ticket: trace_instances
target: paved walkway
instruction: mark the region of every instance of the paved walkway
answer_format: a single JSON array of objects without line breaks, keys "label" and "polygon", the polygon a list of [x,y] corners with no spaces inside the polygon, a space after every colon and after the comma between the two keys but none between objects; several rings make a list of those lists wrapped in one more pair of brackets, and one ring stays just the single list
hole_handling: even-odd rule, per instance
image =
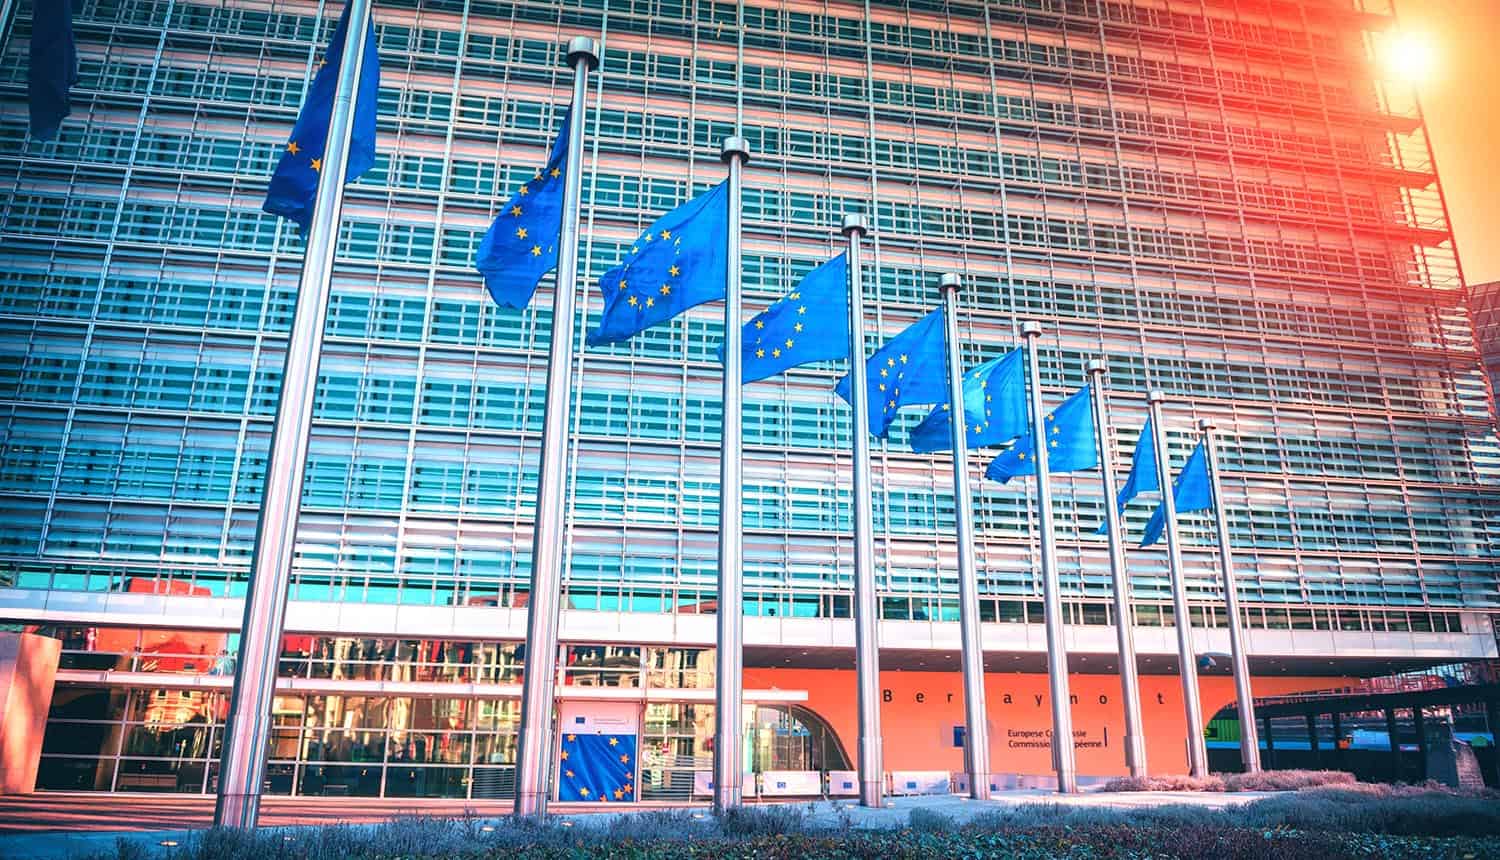
[{"label": "paved walkway", "polygon": [[[43,793],[29,796],[0,796],[0,857],[62,860],[111,849],[117,839],[125,837],[159,853],[186,840],[191,832],[211,825],[213,797],[174,795],[105,795],[86,793]],[[962,822],[997,807],[1042,803],[1108,808],[1133,808],[1179,804],[1219,809],[1269,796],[1260,792],[1231,793],[1161,792],[1116,793],[1088,792],[1067,797],[1042,789],[1003,791],[985,803],[954,795],[891,798],[884,809],[865,809],[848,800],[812,802],[811,818],[835,825],[843,815],[859,828],[883,828],[904,826],[913,808],[925,808]],[[401,815],[504,817],[513,808],[509,801],[267,797],[263,800],[260,821],[264,827],[376,823]],[[615,816],[648,809],[683,808],[681,804],[634,803],[629,811],[590,804],[552,804],[548,808],[555,817],[579,817],[581,823],[604,825]]]}]

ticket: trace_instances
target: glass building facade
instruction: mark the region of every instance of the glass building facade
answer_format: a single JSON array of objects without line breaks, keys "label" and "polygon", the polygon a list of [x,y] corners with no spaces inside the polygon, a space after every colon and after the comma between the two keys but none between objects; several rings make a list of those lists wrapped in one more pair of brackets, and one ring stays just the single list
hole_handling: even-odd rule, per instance
[{"label": "glass building facade", "polygon": [[[378,0],[374,14],[383,70],[377,167],[348,188],[323,352],[290,598],[370,607],[526,606],[552,284],[522,313],[494,306],[471,264],[482,233],[512,189],[542,163],[567,103],[566,37],[593,34],[604,42],[586,130],[580,330],[593,327],[601,304],[591,285],[655,216],[721,179],[719,140],[738,131],[752,147],[744,204],[746,311],[756,311],[841,247],[836,228],[844,213],[867,213],[874,229],[867,340],[873,347],[938,303],[938,273],[962,272],[960,330],[967,365],[1015,347],[1021,319],[1043,321],[1042,378],[1053,403],[1082,383],[1085,359],[1105,356],[1119,459],[1128,463],[1150,388],[1165,390],[1172,462],[1185,458],[1202,416],[1216,419],[1240,592],[1254,628],[1472,632],[1462,620],[1500,611],[1500,447],[1427,135],[1412,94],[1377,77],[1371,62],[1393,19],[1383,0],[864,0],[517,0]],[[75,19],[81,68],[71,116],[54,143],[28,141],[24,98],[30,4],[23,2],[4,44],[0,94],[0,592],[243,597],[303,245],[295,227],[259,211],[266,183],[341,6],[302,0],[80,0]],[[711,303],[615,347],[578,349],[568,466],[566,608],[582,612],[683,617],[714,612],[722,307]],[[842,366],[820,363],[745,389],[745,612],[768,618],[848,618],[852,591],[848,408],[830,393]],[[912,455],[905,438],[925,410],[909,410],[874,451],[876,565],[883,619],[957,621],[957,571],[948,455]],[[1000,485],[973,480],[984,621],[1036,624],[1041,586],[1028,482]],[[1062,584],[1071,624],[1113,624],[1098,475],[1081,473],[1054,480]],[[415,731],[455,719],[468,739],[448,752],[473,768],[513,740],[514,712],[460,697],[400,724]],[[1211,522],[1183,518],[1194,622],[1221,626]],[[1166,555],[1160,548],[1128,554],[1138,624],[1171,624]],[[396,704],[319,703],[290,709],[388,733]],[[103,715],[116,736],[147,719],[136,688]],[[71,687],[60,721],[124,692]],[[387,736],[374,780],[388,793],[417,792],[389,770],[395,747]],[[215,742],[196,733],[179,745],[205,763]],[[294,759],[313,760],[305,736],[279,738]],[[1137,504],[1125,520],[1138,535],[1151,505]],[[674,712],[662,727],[703,720]]]}]

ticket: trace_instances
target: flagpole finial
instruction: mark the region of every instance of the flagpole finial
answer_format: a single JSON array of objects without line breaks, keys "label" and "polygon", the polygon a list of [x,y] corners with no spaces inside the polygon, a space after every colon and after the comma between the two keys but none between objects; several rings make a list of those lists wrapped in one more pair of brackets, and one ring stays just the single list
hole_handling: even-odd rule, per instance
[{"label": "flagpole finial", "polygon": [[1105,360],[1096,358],[1088,361],[1085,367],[1086,373],[1092,376],[1096,376],[1104,374],[1107,370],[1107,364]]},{"label": "flagpole finial", "polygon": [[859,213],[851,213],[844,216],[841,232],[846,237],[853,235],[865,235],[868,231],[867,223],[863,214]]},{"label": "flagpole finial", "polygon": [[959,289],[961,285],[961,276],[953,272],[947,272],[940,275],[939,283],[940,291],[946,291],[951,290],[956,293]]},{"label": "flagpole finial", "polygon": [[570,39],[567,46],[567,62],[570,67],[576,67],[580,63],[586,63],[589,70],[599,67],[599,44],[597,40],[587,36],[575,36]]},{"label": "flagpole finial", "polygon": [[1147,399],[1149,403],[1163,403],[1166,399],[1166,395],[1161,389],[1153,389],[1148,392]]},{"label": "flagpole finial", "polygon": [[1198,421],[1198,428],[1202,431],[1207,432],[1216,429],[1217,423],[1213,418],[1203,418]]},{"label": "flagpole finial", "polygon": [[737,156],[742,159],[742,163],[749,162],[750,151],[746,139],[738,135],[734,135],[723,139],[721,151],[721,161],[727,164]]},{"label": "flagpole finial", "polygon": [[1042,329],[1041,323],[1033,320],[1030,320],[1021,322],[1020,331],[1023,337],[1033,337],[1040,336]]}]

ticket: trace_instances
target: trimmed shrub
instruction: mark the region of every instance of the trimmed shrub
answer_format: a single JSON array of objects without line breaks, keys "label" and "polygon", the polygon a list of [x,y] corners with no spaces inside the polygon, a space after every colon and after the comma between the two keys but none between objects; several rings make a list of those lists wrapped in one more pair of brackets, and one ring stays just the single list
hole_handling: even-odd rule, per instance
[{"label": "trimmed shrub", "polygon": [[934,810],[918,807],[909,811],[908,826],[913,831],[928,833],[946,833],[956,829],[955,821],[950,817]]},{"label": "trimmed shrub", "polygon": [[1146,777],[1123,777],[1113,779],[1104,784],[1101,791],[1110,792],[1171,791],[1221,792],[1226,790],[1224,779],[1216,774],[1201,778],[1185,775],[1155,775]]},{"label": "trimmed shrub", "polygon": [[808,829],[807,812],[804,807],[791,805],[768,805],[752,807],[743,806],[730,809],[719,815],[717,820],[720,831],[727,836],[740,839],[787,834],[805,833]]},{"label": "trimmed shrub", "polygon": [[1387,791],[1348,790],[1341,788],[1308,789],[1295,794],[1263,799],[1235,809],[1235,818],[1244,825],[1260,827],[1283,827],[1307,830],[1355,832],[1403,835],[1500,837],[1500,805],[1491,797],[1462,795],[1413,787],[1383,786]]},{"label": "trimmed shrub", "polygon": [[1266,770],[1261,772],[1225,774],[1221,777],[1225,790],[1234,792],[1245,791],[1294,791],[1318,787],[1355,785],[1357,781],[1353,775],[1343,771],[1321,770]]}]

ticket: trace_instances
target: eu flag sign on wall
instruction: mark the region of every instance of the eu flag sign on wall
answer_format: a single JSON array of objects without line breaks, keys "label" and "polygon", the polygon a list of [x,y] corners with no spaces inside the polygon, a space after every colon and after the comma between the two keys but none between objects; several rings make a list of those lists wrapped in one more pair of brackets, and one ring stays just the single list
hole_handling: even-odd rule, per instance
[{"label": "eu flag sign on wall", "polygon": [[[901,406],[939,403],[948,399],[947,373],[943,308],[936,308],[888,341],[866,361],[868,418],[870,433],[879,438],[885,437]],[[835,392],[848,403],[851,389],[850,375],[839,379]]]},{"label": "eu flag sign on wall", "polygon": [[[1212,509],[1214,504],[1204,445],[1201,441],[1193,450],[1178,476],[1173,481],[1174,510],[1178,513],[1187,513]],[[1141,547],[1149,546],[1159,539],[1165,527],[1165,510],[1160,503],[1147,524]]]},{"label": "eu flag sign on wall", "polygon": [[[63,119],[70,115],[70,89],[78,80],[76,47],[72,22],[73,0],[38,0],[34,3],[28,74],[28,91],[30,136],[39,141],[49,141],[55,136]],[[0,19],[0,29],[10,23]]]},{"label": "eu flag sign on wall", "polygon": [[474,265],[483,274],[488,292],[499,305],[522,310],[528,305],[542,276],[557,267],[557,245],[562,223],[562,202],[565,180],[571,108],[566,113],[547,164],[519,187],[514,195],[499,212],[483,238]]},{"label": "eu flag sign on wall", "polygon": [[560,755],[558,788],[560,801],[605,802],[630,802],[635,800],[634,786],[636,735],[612,735],[572,733],[564,735]]},{"label": "eu flag sign on wall", "polygon": [[603,345],[623,341],[645,329],[672,318],[698,304],[724,298],[726,292],[728,221],[727,183],[722,183],[660,217],[633,243],[624,261],[601,277],[599,285],[605,304],[599,327],[586,338],[589,345]]},{"label": "eu flag sign on wall", "polygon": [[[1094,435],[1095,431],[1090,400],[1090,386],[1086,384],[1068,398],[1055,410],[1045,415],[1043,424],[1047,436],[1048,474],[1095,468],[1098,461]],[[998,456],[987,468],[985,476],[1003,483],[1018,475],[1036,474],[1034,436],[1029,433],[1019,438],[1012,447]]]},{"label": "eu flag sign on wall", "polygon": [[[1018,349],[969,369],[963,377],[963,395],[968,447],[975,448],[1007,442],[1027,432],[1026,387],[1024,368],[1024,352]],[[921,453],[949,450],[951,446],[950,404],[944,403],[934,409],[911,433],[910,440],[913,451]]]},{"label": "eu flag sign on wall", "polygon": [[847,357],[849,348],[848,271],[846,255],[841,254],[817,267],[798,283],[795,289],[744,324],[742,339],[742,370],[744,384],[776,375],[791,367],[822,360],[832,360]]},{"label": "eu flag sign on wall", "polygon": [[[293,220],[305,231],[310,223],[320,175],[323,170],[328,132],[350,11],[347,3],[326,52],[324,64],[317,72],[270,183],[262,210]],[[362,50],[363,61],[357,86],[347,158],[346,183],[355,180],[374,165],[379,81],[379,66],[374,23],[370,20]]]}]

